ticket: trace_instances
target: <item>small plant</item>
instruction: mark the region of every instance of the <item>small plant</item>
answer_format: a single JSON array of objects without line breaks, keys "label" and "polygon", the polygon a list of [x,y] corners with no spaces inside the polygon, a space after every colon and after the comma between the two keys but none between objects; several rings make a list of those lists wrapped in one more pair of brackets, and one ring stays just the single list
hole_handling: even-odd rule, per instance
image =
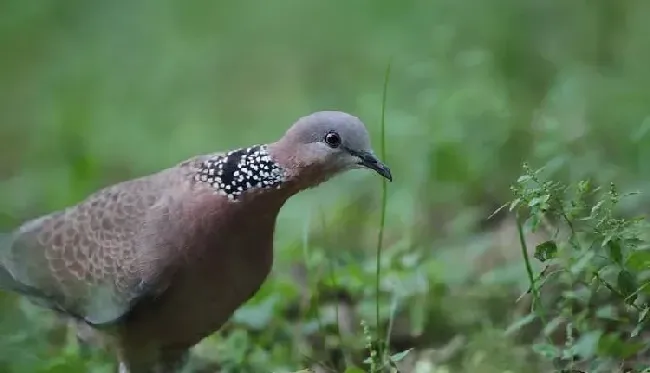
[{"label": "small plant", "polygon": [[[543,326],[540,339],[533,347],[540,356],[551,361],[557,372],[610,372],[614,371],[637,372],[647,371],[650,334],[646,332],[650,307],[650,247],[647,235],[650,227],[643,218],[623,218],[620,201],[630,195],[621,195],[613,183],[606,188],[599,187],[587,179],[571,185],[544,179],[542,170],[534,171],[524,164],[523,174],[511,188],[515,198],[506,206],[516,214],[522,253],[530,285],[528,293],[532,296],[531,312],[517,323],[518,327],[539,320]],[[546,232],[548,239],[537,245],[531,253],[537,263],[531,260],[525,232]]]},{"label": "small plant", "polygon": [[[386,372],[395,373],[399,373],[396,363],[402,360],[412,349],[410,349],[388,356],[385,353],[381,354],[379,346],[382,346],[382,341],[373,337],[373,335],[368,326],[363,320],[362,322],[361,322],[366,340],[366,347],[369,352],[369,357],[363,362],[369,366],[368,373],[381,373]],[[351,368],[346,371],[346,373],[364,373],[366,372],[358,368]]]}]

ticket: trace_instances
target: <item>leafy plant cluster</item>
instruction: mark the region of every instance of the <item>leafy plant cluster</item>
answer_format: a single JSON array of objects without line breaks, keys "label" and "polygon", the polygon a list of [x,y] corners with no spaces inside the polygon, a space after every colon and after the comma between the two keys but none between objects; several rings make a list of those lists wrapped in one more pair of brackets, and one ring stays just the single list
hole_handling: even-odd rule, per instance
[{"label": "leafy plant cluster", "polygon": [[[537,323],[542,326],[539,337],[533,347],[541,357],[552,362],[556,372],[650,372],[650,334],[647,329],[650,306],[650,246],[648,239],[649,223],[641,217],[625,217],[621,202],[632,194],[622,195],[613,183],[606,187],[599,186],[592,180],[584,180],[570,185],[546,179],[543,169],[533,170],[524,164],[523,174],[512,188],[515,197],[508,208],[516,214],[521,247],[530,285],[528,292],[532,300],[531,312],[513,325],[512,330]],[[526,233],[543,232],[548,239],[529,250]]]}]

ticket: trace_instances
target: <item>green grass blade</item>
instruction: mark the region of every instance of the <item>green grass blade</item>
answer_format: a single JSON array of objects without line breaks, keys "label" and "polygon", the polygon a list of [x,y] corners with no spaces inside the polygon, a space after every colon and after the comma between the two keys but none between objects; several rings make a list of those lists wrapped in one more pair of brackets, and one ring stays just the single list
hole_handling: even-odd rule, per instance
[{"label": "green grass blade", "polygon": [[[381,330],[380,311],[380,291],[381,269],[381,254],[383,245],[386,213],[387,197],[387,180],[382,177],[382,192],[380,218],[377,243],[376,252],[376,311],[376,331],[378,338],[383,334]],[[388,86],[391,69],[391,61],[389,61],[385,74],[383,87],[381,120],[380,149],[380,156],[383,162],[387,162],[386,156],[385,133],[385,118]],[[378,355],[383,359],[385,351],[378,351]]]}]

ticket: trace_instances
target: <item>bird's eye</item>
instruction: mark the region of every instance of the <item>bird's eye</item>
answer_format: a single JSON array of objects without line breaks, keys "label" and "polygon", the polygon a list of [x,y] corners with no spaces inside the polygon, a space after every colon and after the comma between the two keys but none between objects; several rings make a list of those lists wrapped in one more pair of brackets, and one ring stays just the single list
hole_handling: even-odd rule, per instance
[{"label": "bird's eye", "polygon": [[325,137],[325,141],[329,146],[333,148],[337,148],[341,143],[341,140],[339,135],[335,132],[329,132]]}]

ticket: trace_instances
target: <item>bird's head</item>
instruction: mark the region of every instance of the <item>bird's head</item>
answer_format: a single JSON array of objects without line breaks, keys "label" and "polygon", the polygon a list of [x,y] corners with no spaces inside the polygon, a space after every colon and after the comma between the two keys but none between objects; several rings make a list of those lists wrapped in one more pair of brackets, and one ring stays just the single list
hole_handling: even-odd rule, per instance
[{"label": "bird's head", "polygon": [[336,111],[320,111],[300,118],[291,126],[280,140],[271,146],[271,154],[288,172],[296,177],[307,181],[312,180],[317,183],[337,174],[356,168],[365,168],[373,170],[390,181],[392,177],[390,169],[377,158],[371,146],[369,135],[363,122],[358,118],[344,112]]},{"label": "bird's head", "polygon": [[251,190],[258,190],[264,195],[270,195],[263,191],[280,189],[289,193],[269,194],[287,197],[304,189],[313,187],[340,173],[357,168],[365,168],[373,170],[392,182],[391,170],[379,160],[372,149],[368,133],[363,123],[356,117],[340,111],[320,111],[301,118],[292,125],[281,139],[271,144],[251,146],[215,155],[204,160],[193,175],[195,181],[211,185],[216,191],[232,200],[237,200]]}]

